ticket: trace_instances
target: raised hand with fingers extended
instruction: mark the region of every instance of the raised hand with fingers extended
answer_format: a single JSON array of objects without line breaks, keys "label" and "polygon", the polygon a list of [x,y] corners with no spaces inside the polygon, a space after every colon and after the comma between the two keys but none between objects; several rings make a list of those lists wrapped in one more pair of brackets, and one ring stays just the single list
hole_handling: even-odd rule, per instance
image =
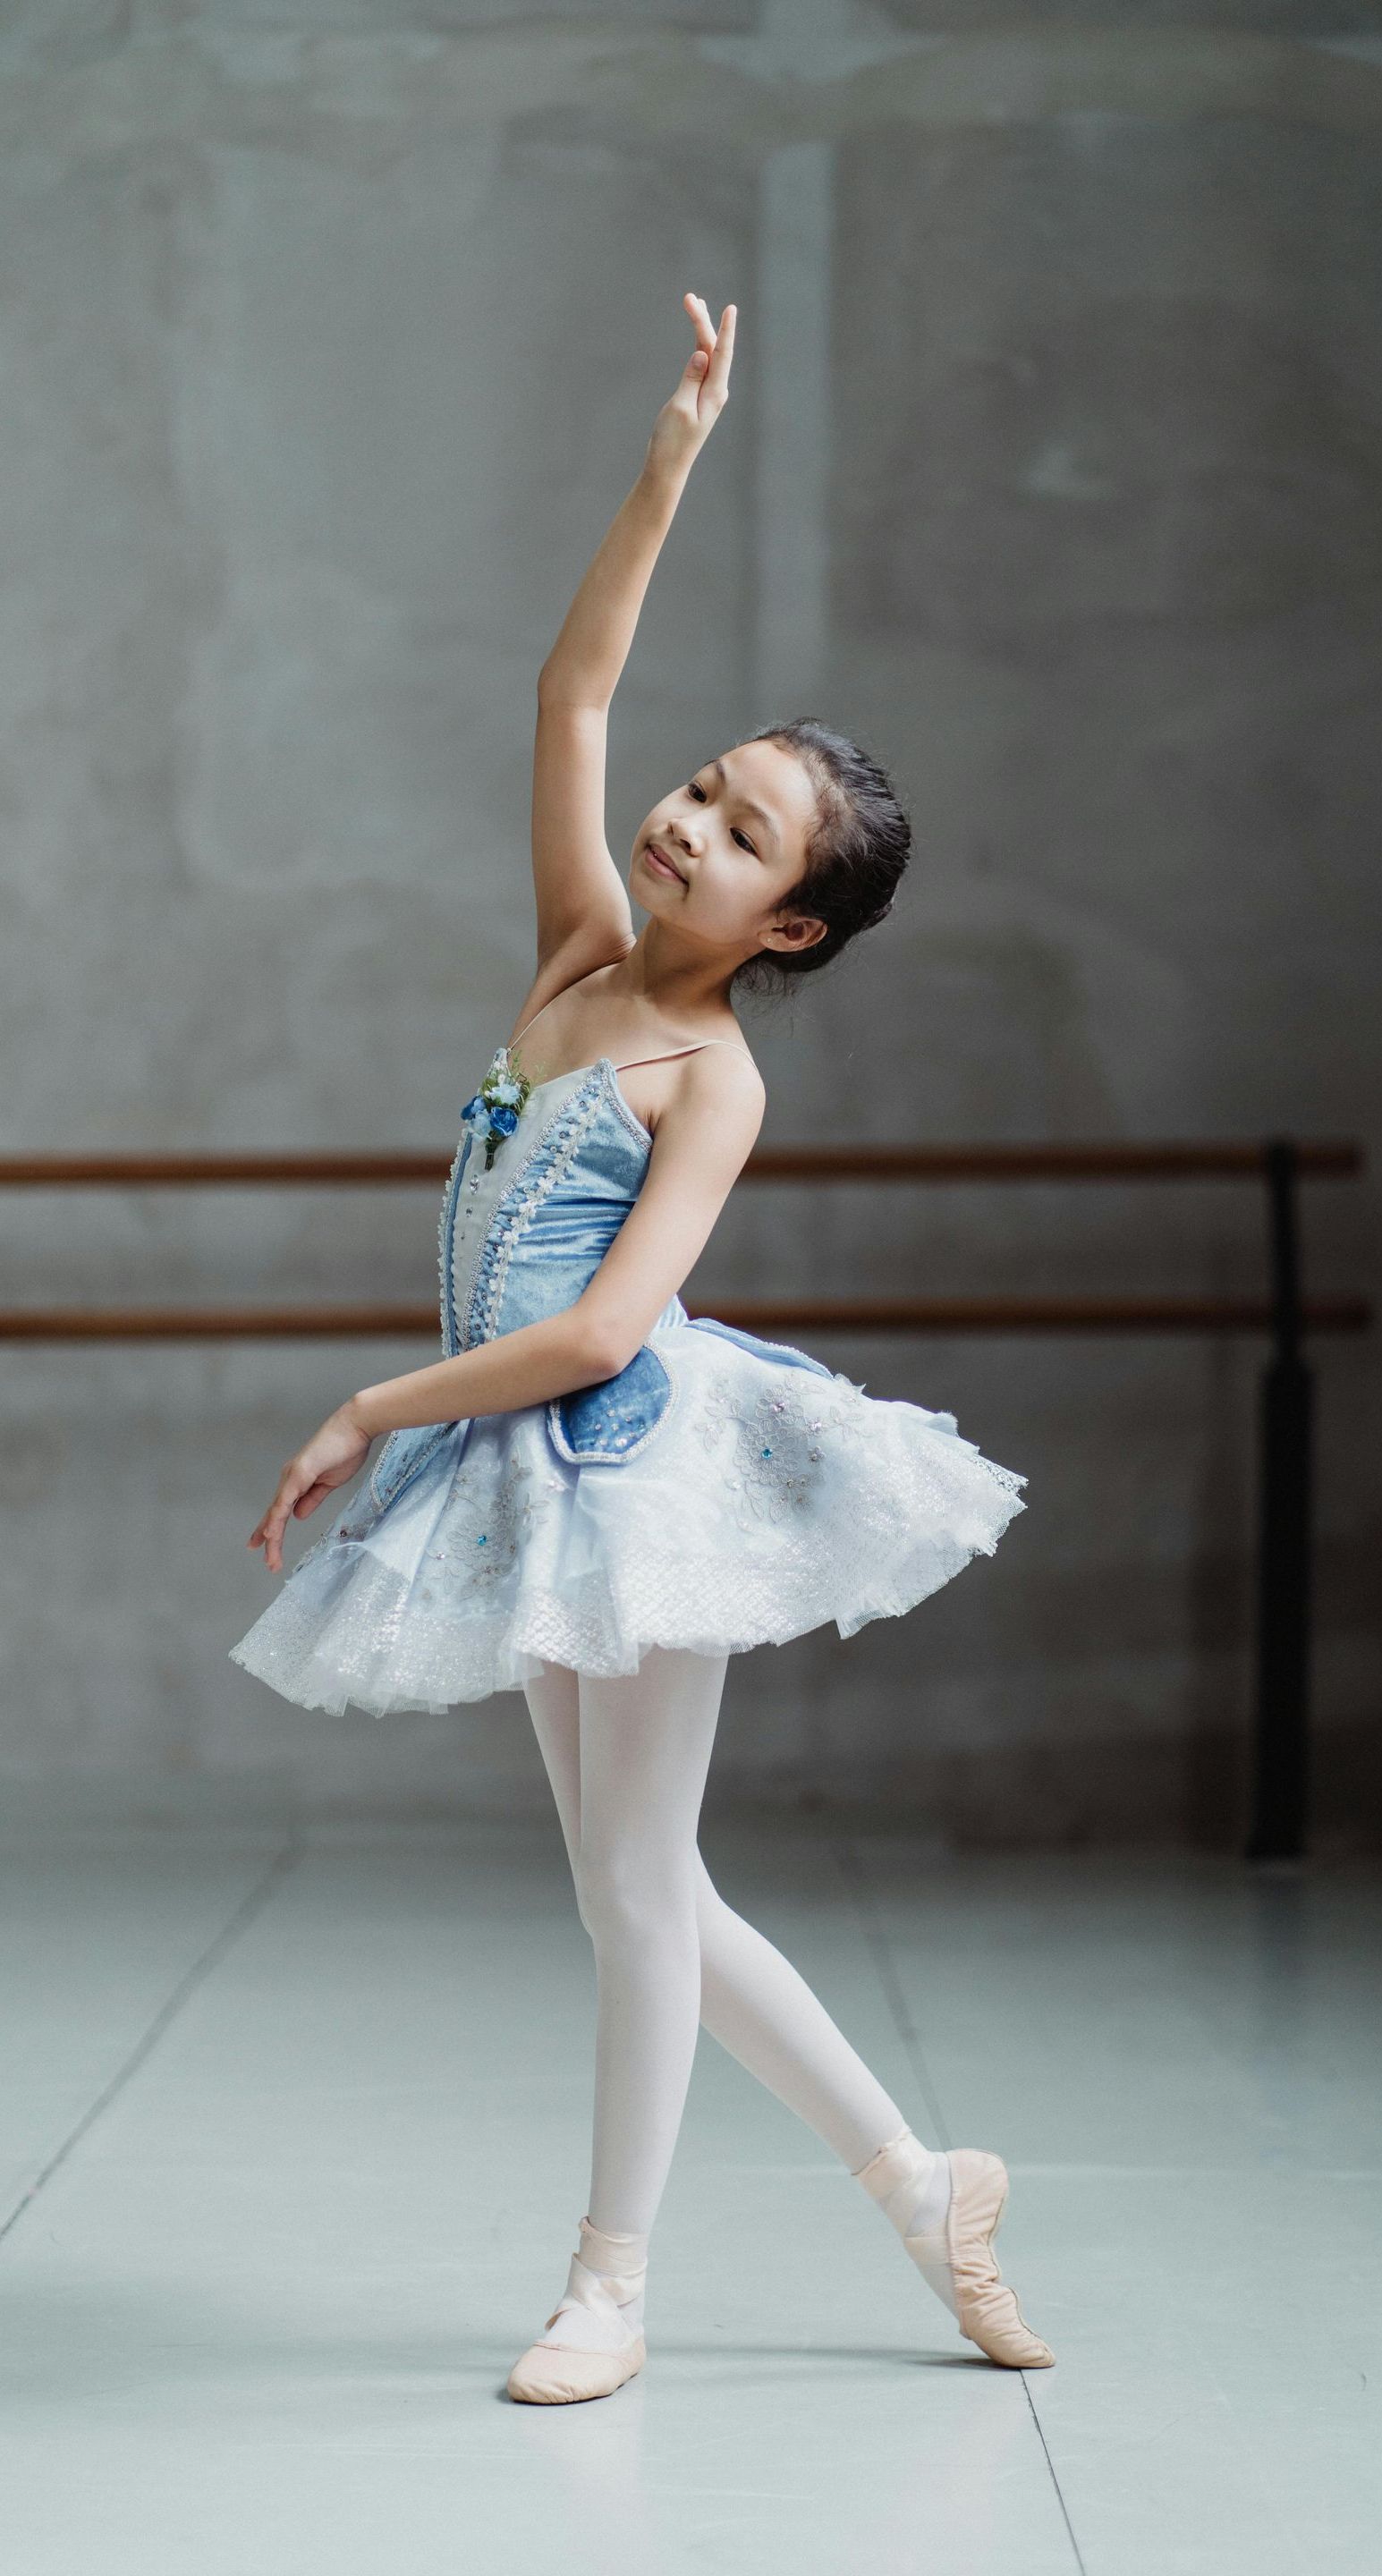
[{"label": "raised hand with fingers extended", "polygon": [[688,291],[682,300],[695,328],[696,342],[675,391],[657,416],[648,446],[647,459],[650,468],[682,472],[693,462],[728,399],[737,312],[735,304],[725,305],[717,332],[704,299]]}]

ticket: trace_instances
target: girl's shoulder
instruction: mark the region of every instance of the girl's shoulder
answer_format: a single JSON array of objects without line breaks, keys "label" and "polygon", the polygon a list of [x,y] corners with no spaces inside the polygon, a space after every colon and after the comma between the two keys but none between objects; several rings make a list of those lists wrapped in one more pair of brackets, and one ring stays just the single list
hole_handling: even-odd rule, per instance
[{"label": "girl's shoulder", "polygon": [[[722,1077],[742,1081],[747,1077],[761,1090],[765,1088],[761,1071],[751,1051],[741,1038],[709,1037],[687,1047],[686,1056],[687,1068],[702,1067],[702,1078],[718,1081]],[[737,1059],[737,1065],[731,1076],[727,1059]]]},{"label": "girl's shoulder", "polygon": [[648,1069],[666,1084],[665,1101],[678,1097],[700,1112],[733,1111],[760,1121],[766,1104],[766,1085],[755,1058],[741,1039],[707,1038],[687,1047],[682,1053]]},{"label": "girl's shoulder", "polygon": [[756,1134],[766,1107],[766,1090],[760,1070],[743,1040],[725,1037],[698,1040],[639,1065],[618,1068],[618,1079],[636,1113],[652,1135],[669,1112],[675,1112],[678,1125],[688,1112],[698,1126],[705,1121]]}]

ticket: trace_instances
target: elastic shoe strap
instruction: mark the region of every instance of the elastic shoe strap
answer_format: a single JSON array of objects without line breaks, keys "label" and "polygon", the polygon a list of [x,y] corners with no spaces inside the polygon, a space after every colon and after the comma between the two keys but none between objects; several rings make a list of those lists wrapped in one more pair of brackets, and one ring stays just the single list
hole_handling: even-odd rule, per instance
[{"label": "elastic shoe strap", "polygon": [[633,2296],[647,2267],[649,2242],[648,2235],[619,2234],[596,2230],[586,2215],[579,2222],[579,2258],[586,2269],[608,2280],[633,2281],[633,2289],[624,2289],[622,2296]]},{"label": "elastic shoe strap", "polygon": [[636,2302],[640,2311],[647,2270],[647,2237],[597,2232],[584,2217],[580,2223],[580,2252],[571,2258],[566,2288],[544,2331],[541,2342],[555,2347],[616,2352],[626,2349],[641,2329],[641,2313],[634,2317],[624,2311]]},{"label": "elastic shoe strap", "polygon": [[884,2145],[854,2176],[902,2233],[917,2197],[918,2186],[932,2169],[932,2155],[908,2128]]}]

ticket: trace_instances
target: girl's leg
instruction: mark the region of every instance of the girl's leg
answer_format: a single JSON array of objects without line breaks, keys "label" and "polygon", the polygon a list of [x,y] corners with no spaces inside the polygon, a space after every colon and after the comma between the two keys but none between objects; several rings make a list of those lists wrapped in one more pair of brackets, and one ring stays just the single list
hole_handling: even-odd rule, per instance
[{"label": "girl's leg", "polygon": [[[579,1908],[602,1961],[592,2205],[646,2213],[645,2229],[608,2235],[582,2220],[581,2251],[551,2333],[516,2364],[510,2392],[547,2399],[604,2394],[639,2365],[647,2238],[679,2126],[695,2039],[688,2046],[685,1835],[689,1824],[701,2018],[719,2041],[834,2148],[901,2235],[915,2264],[973,2342],[1008,2367],[1044,2366],[1054,2355],[1029,2326],[993,2258],[992,2237],[1008,2186],[1002,2160],[981,2151],[926,2150],[790,1963],[718,1897],[694,1841],[726,1662],[656,1650],[633,1681],[653,1684],[650,1703],[627,1683],[590,1683],[549,1665],[527,1694],[575,1873]],[[670,1860],[668,1908],[653,1895],[650,1863],[660,1847]],[[657,1918],[663,1926],[639,1973],[628,1943]],[[662,1723],[680,1709],[686,1722],[684,1762]],[[641,1705],[656,1721],[641,1746],[627,1732]],[[656,2030],[660,1978],[670,1998],[669,2031]],[[632,1796],[639,1830],[627,1839],[619,1824]]]},{"label": "girl's leg", "polygon": [[722,1899],[698,1853],[698,1909],[702,1962],[702,2021],[719,2043],[818,2134],[851,2170],[856,2170],[906,2127],[905,2116],[844,2036],[804,1979],[779,1950]]},{"label": "girl's leg", "polygon": [[699,2025],[701,1993],[696,1826],[724,1675],[724,1660],[653,1651],[635,1676],[605,1683],[550,1664],[524,1690],[560,1817],[581,1916],[596,1948],[598,2013],[590,2218],[603,2231],[647,2235],[675,2139]]},{"label": "girl's leg", "polygon": [[573,1669],[546,1662],[537,1677],[523,1686],[534,1731],[553,1792],[573,1879],[577,1881],[580,1837],[580,1780],[579,1677]]},{"label": "girl's leg", "polygon": [[573,1861],[579,1910],[594,1945],[597,1983],[595,2111],[590,2194],[566,2288],[543,2333],[518,2359],[508,2379],[511,2396],[548,2404],[608,2394],[643,2364],[643,2297],[649,2237],[681,2122],[699,2025],[700,1965],[696,1910],[696,1831],[727,1659],[654,1648],[635,1675],[609,1681],[546,1671],[527,1693]]},{"label": "girl's leg", "polygon": [[700,2022],[701,1970],[697,1909],[697,1828],[728,1658],[660,1648],[650,1650],[636,1675],[609,1679],[580,1675],[580,1787],[577,1887],[579,1908],[595,1950],[597,1986],[595,2109],[589,2215],[596,2230],[646,2237],[654,2221],[680,2127]]},{"label": "girl's leg", "polygon": [[[903,2112],[855,2051],[800,1974],[773,1945],[720,1897],[697,1848],[694,1858],[697,1926],[701,1973],[700,2020],[715,2039],[822,2138],[855,2174],[885,2146],[908,2132]],[[578,1680],[574,1673],[549,1664],[525,1693],[552,1787],[578,1893],[581,1840],[581,1749]],[[937,2152],[900,2213],[907,2225],[935,2226],[942,2219],[949,2185],[945,2157]]]}]

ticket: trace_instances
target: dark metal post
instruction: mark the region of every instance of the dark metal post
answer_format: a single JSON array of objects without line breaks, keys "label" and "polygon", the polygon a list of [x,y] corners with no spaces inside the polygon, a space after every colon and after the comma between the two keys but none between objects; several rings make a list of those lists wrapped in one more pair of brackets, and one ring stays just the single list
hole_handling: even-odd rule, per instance
[{"label": "dark metal post", "polygon": [[1265,1147],[1273,1310],[1273,1350],[1263,1378],[1260,1435],[1260,1526],[1257,1625],[1256,1723],[1250,1832],[1245,1856],[1250,1859],[1293,1858],[1305,1855],[1308,1764],[1312,1486],[1312,1379],[1301,1348],[1301,1297],[1296,1148],[1289,1140],[1277,1140]]}]

